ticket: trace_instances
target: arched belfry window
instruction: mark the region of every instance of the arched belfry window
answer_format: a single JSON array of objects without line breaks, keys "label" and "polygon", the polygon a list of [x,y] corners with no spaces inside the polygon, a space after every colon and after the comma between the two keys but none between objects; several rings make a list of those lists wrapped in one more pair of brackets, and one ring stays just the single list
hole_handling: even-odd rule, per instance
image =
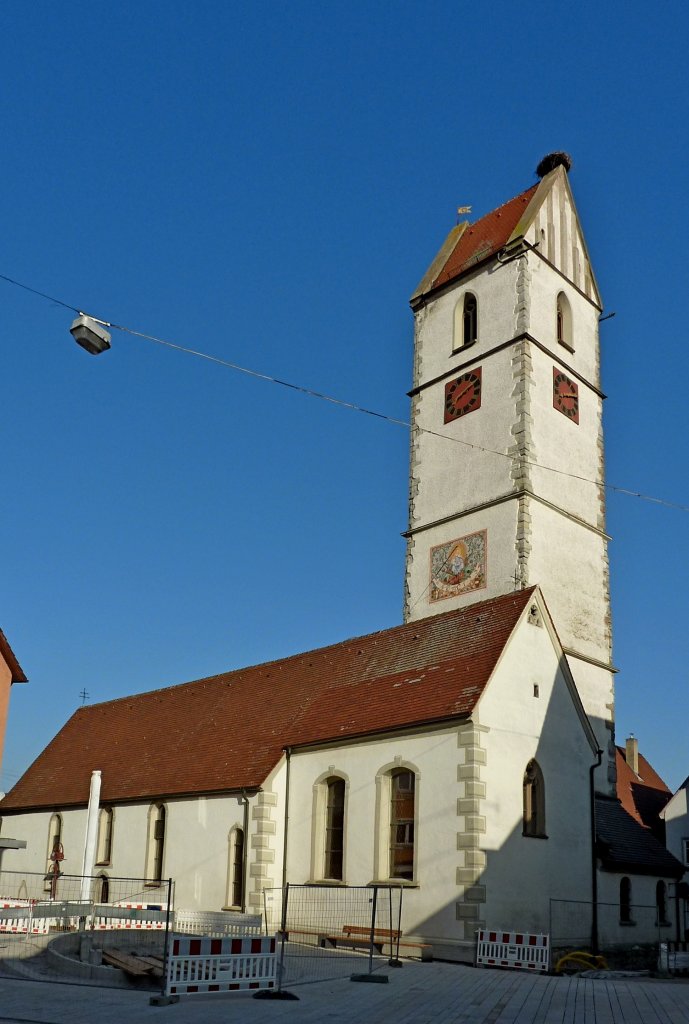
[{"label": "arched belfry window", "polygon": [[557,297],[556,304],[556,331],[557,341],[564,346],[572,351],[574,350],[571,306],[564,292],[560,292]]},{"label": "arched belfry window", "polygon": [[395,771],[391,774],[390,797],[390,878],[398,878],[412,880],[414,876],[415,822],[415,774],[411,771],[404,769]]},{"label": "arched belfry window", "polygon": [[621,923],[628,924],[632,923],[631,910],[631,882],[629,878],[625,876],[620,880],[619,899],[619,918]]},{"label": "arched belfry window", "polygon": [[524,836],[545,838],[546,834],[545,824],[545,791],[543,774],[536,760],[531,760],[526,767],[523,782],[523,832]]},{"label": "arched belfry window", "polygon": [[476,342],[478,337],[478,307],[476,295],[467,291],[458,302],[455,308],[454,335],[454,348],[459,349],[470,345]]}]

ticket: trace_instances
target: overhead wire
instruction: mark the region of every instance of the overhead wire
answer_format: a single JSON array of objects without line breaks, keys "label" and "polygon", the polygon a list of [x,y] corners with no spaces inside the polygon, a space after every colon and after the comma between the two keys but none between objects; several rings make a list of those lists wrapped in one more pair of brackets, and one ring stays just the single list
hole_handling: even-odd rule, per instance
[{"label": "overhead wire", "polygon": [[[254,378],[268,382],[349,410],[448,441],[483,453],[495,455],[512,461],[516,455],[463,440],[379,411],[270,375],[208,353],[86,313],[82,309],[1,273],[0,279],[80,315],[87,315],[104,326],[216,364]],[[585,476],[527,459],[524,454],[518,456],[521,465],[535,468],[661,506],[689,513],[689,505],[673,502],[609,483],[602,483]]]}]

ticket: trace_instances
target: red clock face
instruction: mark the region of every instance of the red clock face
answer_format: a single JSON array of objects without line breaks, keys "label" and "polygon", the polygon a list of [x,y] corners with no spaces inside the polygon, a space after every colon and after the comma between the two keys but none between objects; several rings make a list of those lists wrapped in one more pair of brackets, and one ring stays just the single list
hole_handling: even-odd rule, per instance
[{"label": "red clock face", "polygon": [[445,385],[445,399],[444,422],[448,423],[481,407],[481,389],[482,369],[478,368],[467,372]]},{"label": "red clock face", "polygon": [[579,408],[578,385],[554,366],[553,371],[553,406],[575,423],[579,423]]}]

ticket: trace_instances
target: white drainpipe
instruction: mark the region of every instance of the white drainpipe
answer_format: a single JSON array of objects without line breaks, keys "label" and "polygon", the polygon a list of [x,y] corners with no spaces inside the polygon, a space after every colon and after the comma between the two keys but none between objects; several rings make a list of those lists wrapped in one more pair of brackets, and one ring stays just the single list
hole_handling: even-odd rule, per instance
[{"label": "white drainpipe", "polygon": [[84,850],[82,870],[81,900],[87,900],[91,899],[91,876],[93,872],[95,863],[101,781],[101,770],[94,770],[91,777]]}]

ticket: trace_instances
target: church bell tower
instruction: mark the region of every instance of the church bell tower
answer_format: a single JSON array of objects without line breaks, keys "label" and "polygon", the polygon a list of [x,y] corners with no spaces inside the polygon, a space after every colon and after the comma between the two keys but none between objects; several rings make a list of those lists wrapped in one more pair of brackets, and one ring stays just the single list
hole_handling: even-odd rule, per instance
[{"label": "church bell tower", "polygon": [[568,179],[571,162],[565,153],[554,153],[538,164],[539,182],[473,224],[465,222],[454,227],[411,299],[415,320],[409,515],[405,589],[405,622],[539,583],[609,769],[606,789],[614,779],[613,682],[605,496],[598,323],[602,306]]}]

